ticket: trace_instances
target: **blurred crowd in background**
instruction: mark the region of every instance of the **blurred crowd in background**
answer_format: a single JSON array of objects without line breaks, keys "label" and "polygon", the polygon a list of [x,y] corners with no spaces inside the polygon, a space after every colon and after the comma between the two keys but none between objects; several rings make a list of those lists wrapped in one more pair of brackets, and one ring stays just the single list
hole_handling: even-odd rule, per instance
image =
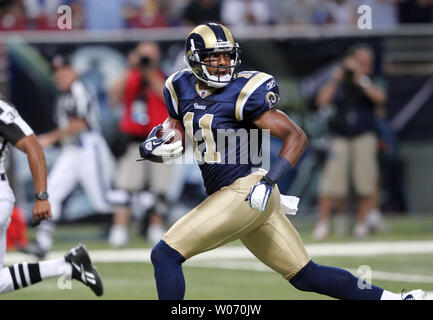
[{"label": "blurred crowd in background", "polygon": [[364,5],[370,6],[373,12],[373,24],[377,27],[386,27],[409,23],[431,23],[433,19],[433,0],[427,0],[175,0],[112,0],[108,1],[92,0],[2,0],[0,4],[0,30],[57,30],[58,8],[62,5],[69,5],[72,11],[72,29],[110,29],[167,27],[186,26],[194,25],[209,21],[220,22],[229,26],[240,25],[269,25],[273,24],[306,25],[334,25],[344,27],[356,26],[357,6]]},{"label": "blurred crowd in background", "polygon": [[[327,239],[333,230],[340,235],[349,234],[350,212],[357,216],[352,220],[365,223],[353,233],[359,238],[367,236],[371,230],[386,231],[382,212],[429,212],[430,198],[424,194],[428,188],[423,187],[429,157],[433,154],[426,151],[425,166],[416,155],[429,149],[416,143],[433,141],[433,132],[430,121],[433,109],[425,107],[433,102],[431,73],[432,59],[431,50],[424,38],[373,36],[362,39],[351,35],[342,38],[306,39],[241,39],[242,70],[259,70],[274,75],[279,83],[281,99],[279,107],[307,132],[310,143],[299,163],[279,184],[281,193],[299,196],[303,214],[313,214],[319,217],[313,236],[317,241]],[[156,122],[165,117],[166,111],[151,117],[152,103],[148,97],[161,95],[164,78],[185,67],[183,39],[140,44],[132,41],[93,44],[77,41],[69,43],[52,43],[48,37],[45,43],[16,43],[0,44],[1,57],[0,82],[7,84],[4,94],[39,135],[55,127],[54,110],[58,91],[52,78],[51,59],[59,53],[69,57],[72,66],[98,103],[102,133],[109,145],[119,168],[131,148],[126,166],[138,156],[137,146]],[[211,21],[233,26],[295,25],[340,26],[344,29],[356,25],[358,5],[369,5],[373,12],[373,28],[390,27],[408,23],[433,23],[433,0],[135,0],[6,0],[0,2],[0,31],[25,30],[58,30],[59,5],[69,5],[72,10],[72,30],[87,30],[192,26]],[[197,165],[177,165],[162,188],[152,191],[151,181],[143,182],[142,187],[116,185],[130,192],[144,190],[154,193],[153,205],[136,205],[97,213],[113,213],[112,228],[107,230],[107,236],[112,246],[124,246],[128,241],[128,229],[133,219],[140,221],[140,233],[148,236],[149,241],[156,242],[165,228],[187,212],[206,197]],[[352,119],[361,118],[360,131],[349,133],[349,140],[366,133],[374,138],[357,152],[370,154],[375,174],[368,186],[368,197],[361,200],[357,177],[341,178],[340,190],[331,190],[326,184],[334,186],[339,173],[326,168],[337,151],[334,137],[342,132],[335,132],[336,121],[346,121],[345,126],[354,129]],[[360,43],[367,48],[367,56],[359,61],[368,71],[363,71],[343,102],[339,92],[335,98],[324,99],[318,98],[322,89],[330,85],[347,86],[347,75],[335,76],[336,69],[341,68],[349,48]],[[29,206],[33,196],[30,176],[24,155],[13,151],[13,165],[18,203],[29,219]],[[69,194],[60,220],[68,222],[88,217],[96,212],[80,188]],[[369,103],[369,115],[343,107],[350,105],[352,109],[363,108],[365,98],[360,92],[373,84],[381,87],[387,99],[378,103]],[[269,149],[271,163],[277,158],[282,142],[271,136]],[[47,167],[52,168],[59,153],[56,148],[46,149]],[[160,225],[155,237],[149,237],[148,231],[151,224]],[[129,121],[147,124],[137,133]],[[406,154],[402,155],[400,141],[413,141],[405,149]],[[137,169],[126,172],[141,181]],[[331,215],[337,211],[335,226],[331,228]],[[354,174],[362,179],[366,177],[362,170]],[[346,155],[354,152],[344,146]],[[322,172],[328,172],[328,178],[323,180]],[[122,169],[112,172],[113,178]],[[356,157],[363,163],[366,157]],[[133,181],[127,174],[127,182]]]}]

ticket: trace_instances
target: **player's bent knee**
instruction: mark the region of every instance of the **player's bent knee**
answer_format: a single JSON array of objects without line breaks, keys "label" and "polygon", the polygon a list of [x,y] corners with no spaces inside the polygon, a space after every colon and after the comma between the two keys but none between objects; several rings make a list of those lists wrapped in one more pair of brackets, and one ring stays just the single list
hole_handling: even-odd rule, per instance
[{"label": "player's bent knee", "polygon": [[154,266],[159,264],[161,259],[164,254],[163,250],[161,248],[160,242],[156,244],[152,249],[150,256],[151,261]]},{"label": "player's bent knee", "polygon": [[181,264],[185,261],[185,258],[177,251],[173,249],[169,246],[161,239],[153,248],[150,256],[152,264],[156,267],[164,265],[168,263],[172,263]]},{"label": "player's bent knee", "polygon": [[348,271],[343,269],[315,264],[312,260],[307,265],[298,272],[289,282],[296,288],[302,291],[308,291],[327,295],[339,299],[377,299],[378,295],[380,299],[381,291],[380,287],[370,292],[371,294],[365,290],[361,290],[358,286],[358,279]]},{"label": "player's bent knee", "polygon": [[315,284],[314,277],[317,277],[318,265],[311,260],[301,269],[301,270],[292,277],[289,281],[293,286],[299,290],[304,291],[315,291]]}]

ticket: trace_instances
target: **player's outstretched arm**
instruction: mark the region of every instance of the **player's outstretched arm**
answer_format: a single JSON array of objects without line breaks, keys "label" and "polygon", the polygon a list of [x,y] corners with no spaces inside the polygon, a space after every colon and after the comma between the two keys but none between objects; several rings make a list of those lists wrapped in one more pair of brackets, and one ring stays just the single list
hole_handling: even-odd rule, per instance
[{"label": "player's outstretched arm", "polygon": [[267,204],[275,185],[280,178],[289,172],[289,171],[298,161],[305,149],[308,143],[308,139],[305,133],[286,115],[281,111],[272,109],[264,113],[254,121],[255,125],[261,129],[269,129],[271,134],[281,139],[283,143],[278,159],[273,164],[269,171],[258,184],[254,185],[251,190],[246,199],[252,208],[261,211],[266,210]]},{"label": "player's outstretched arm", "polygon": [[281,150],[279,156],[288,160],[292,167],[298,162],[308,144],[308,139],[304,131],[300,128],[284,113],[278,110],[269,110],[261,115],[259,118],[254,121],[254,124],[261,129],[269,129],[271,135],[279,138],[284,142]]},{"label": "player's outstretched arm", "polygon": [[[28,161],[31,173],[33,178],[35,194],[39,194],[39,193],[47,190],[47,172],[45,159],[43,150],[35,135],[31,134],[19,140],[14,146],[27,154]],[[51,211],[49,201],[36,199],[33,208],[33,216],[36,221],[51,218]]]}]

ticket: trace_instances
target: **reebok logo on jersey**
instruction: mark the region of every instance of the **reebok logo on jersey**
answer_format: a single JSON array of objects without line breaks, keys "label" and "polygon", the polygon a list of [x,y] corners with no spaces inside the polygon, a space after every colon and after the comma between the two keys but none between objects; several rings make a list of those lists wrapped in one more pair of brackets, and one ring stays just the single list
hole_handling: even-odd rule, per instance
[{"label": "reebok logo on jersey", "polygon": [[201,105],[197,103],[194,103],[194,109],[205,110],[206,108],[206,106],[205,105]]},{"label": "reebok logo on jersey", "polygon": [[268,91],[272,89],[272,88],[276,86],[276,83],[274,79],[272,81],[268,82],[266,86]]}]

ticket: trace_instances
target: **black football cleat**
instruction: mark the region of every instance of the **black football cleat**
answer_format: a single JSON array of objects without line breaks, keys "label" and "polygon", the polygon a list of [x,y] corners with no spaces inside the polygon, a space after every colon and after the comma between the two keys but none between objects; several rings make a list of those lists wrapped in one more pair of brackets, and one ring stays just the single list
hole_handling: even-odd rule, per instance
[{"label": "black football cleat", "polygon": [[90,287],[93,292],[98,296],[102,296],[103,292],[103,285],[102,280],[96,268],[92,264],[90,257],[84,245],[80,244],[72,249],[65,255],[65,261],[72,265],[72,278],[77,280],[81,282]]}]

